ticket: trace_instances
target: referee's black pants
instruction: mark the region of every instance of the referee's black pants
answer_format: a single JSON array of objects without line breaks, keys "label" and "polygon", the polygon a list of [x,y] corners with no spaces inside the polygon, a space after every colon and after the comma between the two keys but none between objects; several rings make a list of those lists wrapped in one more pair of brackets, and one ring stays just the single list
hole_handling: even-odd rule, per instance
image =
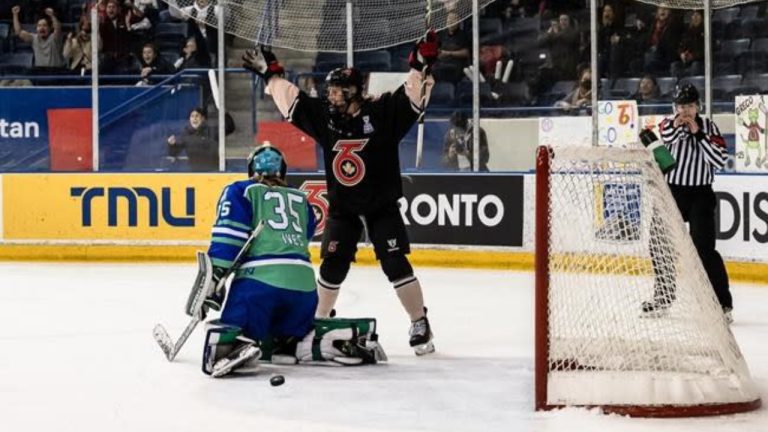
[{"label": "referee's black pants", "polygon": [[[689,223],[690,234],[707,275],[714,289],[717,299],[722,307],[733,308],[732,298],[729,288],[729,281],[723,259],[715,248],[716,238],[716,219],[715,215],[716,205],[716,197],[711,185],[699,186],[685,186],[669,185],[671,192],[684,221]],[[654,259],[654,269],[656,273],[657,289],[660,283],[665,277],[660,270],[670,270],[658,268]],[[669,221],[658,221],[663,224]]]}]

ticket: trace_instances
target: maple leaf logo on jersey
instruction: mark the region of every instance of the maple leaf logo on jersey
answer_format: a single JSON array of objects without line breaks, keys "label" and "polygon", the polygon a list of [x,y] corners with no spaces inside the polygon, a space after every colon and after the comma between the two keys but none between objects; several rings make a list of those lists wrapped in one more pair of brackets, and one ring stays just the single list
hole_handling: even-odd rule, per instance
[{"label": "maple leaf logo on jersey", "polygon": [[361,182],[365,175],[366,171],[365,162],[358,153],[363,150],[369,139],[360,140],[355,138],[354,140],[338,140],[332,148],[333,151],[338,152],[334,157],[332,167],[334,176],[340,185],[351,187],[356,185]]},{"label": "maple leaf logo on jersey", "polygon": [[357,170],[354,165],[354,164],[349,161],[345,161],[342,166],[342,169],[346,175],[346,176],[350,177],[354,175],[354,174]]}]

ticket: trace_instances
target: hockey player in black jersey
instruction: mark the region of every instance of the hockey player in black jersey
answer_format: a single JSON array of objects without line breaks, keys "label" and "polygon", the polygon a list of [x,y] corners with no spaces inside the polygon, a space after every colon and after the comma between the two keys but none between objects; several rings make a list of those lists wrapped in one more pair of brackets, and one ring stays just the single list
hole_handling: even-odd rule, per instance
[{"label": "hockey player in black jersey", "polygon": [[[363,97],[363,75],[355,68],[341,68],[331,71],[326,78],[327,93],[325,98],[313,98],[282,77],[283,69],[273,54],[263,49],[247,52],[243,58],[245,67],[262,77],[267,84],[266,92],[272,96],[279,110],[291,123],[315,139],[323,150],[329,202],[329,212],[321,248],[322,261],[318,283],[319,302],[316,317],[327,317],[331,314],[341,285],[346,277],[357,250],[357,242],[365,226],[372,242],[376,256],[411,320],[410,343],[417,355],[433,352],[432,336],[420,285],[407,258],[411,248],[397,202],[402,195],[399,161],[399,143],[418,119],[422,109],[422,73],[437,59],[438,45],[435,33],[430,31],[425,39],[416,44],[409,58],[411,70],[405,83],[395,90],[375,97]],[[433,80],[427,74],[426,93],[427,97]]]}]

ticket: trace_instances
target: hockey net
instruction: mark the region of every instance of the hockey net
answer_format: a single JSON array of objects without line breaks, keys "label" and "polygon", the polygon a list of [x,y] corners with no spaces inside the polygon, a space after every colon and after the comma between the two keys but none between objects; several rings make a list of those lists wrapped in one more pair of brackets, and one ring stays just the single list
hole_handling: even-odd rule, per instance
[{"label": "hockey net", "polygon": [[[760,407],[760,399],[749,372],[661,172],[647,150],[599,147],[559,148],[540,147],[537,155],[536,232],[536,408],[543,409],[566,406],[600,406],[606,411],[641,416],[675,416],[710,415],[746,411]],[[661,314],[643,314],[641,304],[655,297],[672,305]]]},{"label": "hockey net", "polygon": [[[260,44],[302,51],[347,52],[347,0],[197,0],[223,8],[226,32]],[[450,21],[463,20],[472,14],[472,0],[350,0],[352,8],[352,22],[354,50],[360,51],[380,49],[416,40],[424,35],[428,24],[436,30],[444,29]],[[196,0],[165,0],[172,8],[183,9],[192,6]],[[195,16],[197,20],[218,28],[216,13]],[[478,0],[481,9],[495,0]]]},{"label": "hockey net", "polygon": [[[691,10],[695,9],[702,10],[705,8],[705,2],[702,0],[638,0],[640,2],[667,8],[680,9],[687,9]],[[766,0],[710,0],[710,8],[714,10],[727,8],[752,3],[762,2]]]}]

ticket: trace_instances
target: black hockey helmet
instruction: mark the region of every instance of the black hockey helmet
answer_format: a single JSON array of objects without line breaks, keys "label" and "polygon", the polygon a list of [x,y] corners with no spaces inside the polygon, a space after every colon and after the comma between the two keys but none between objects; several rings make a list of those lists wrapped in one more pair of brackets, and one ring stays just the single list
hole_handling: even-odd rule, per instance
[{"label": "black hockey helmet", "polygon": [[681,104],[698,103],[700,99],[699,93],[697,89],[694,84],[690,83],[684,83],[676,88],[673,100],[675,104]]},{"label": "black hockey helmet", "polygon": [[252,151],[247,160],[249,178],[253,177],[257,174],[261,176],[275,176],[284,179],[287,171],[287,164],[283,155],[278,148],[272,146],[269,142],[266,142]]},{"label": "black hockey helmet", "polygon": [[[363,82],[364,82],[362,73],[358,69],[350,67],[335,68],[327,74],[325,81],[326,85],[326,89],[331,86],[337,86],[341,88],[344,95],[344,99],[347,105],[353,101],[362,101]],[[355,94],[350,94],[350,89],[353,85],[357,88]]]},{"label": "black hockey helmet", "polygon": [[356,86],[358,95],[362,94],[363,78],[362,74],[358,69],[350,67],[342,67],[334,69],[327,74],[325,81],[327,86],[338,86],[344,88],[348,88],[351,86]]}]

